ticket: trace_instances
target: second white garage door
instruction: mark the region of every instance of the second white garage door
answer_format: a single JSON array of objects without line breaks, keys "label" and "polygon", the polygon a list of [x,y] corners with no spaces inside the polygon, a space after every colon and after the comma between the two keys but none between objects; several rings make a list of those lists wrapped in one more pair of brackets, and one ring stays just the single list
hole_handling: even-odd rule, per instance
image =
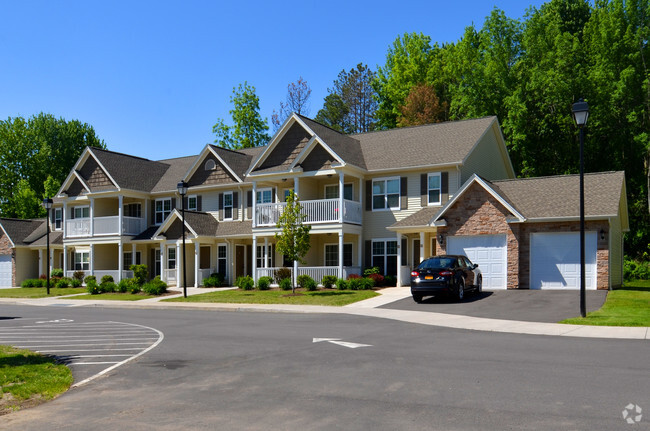
[{"label": "second white garage door", "polygon": [[471,262],[478,264],[483,276],[483,288],[488,290],[493,289],[506,289],[507,285],[507,260],[506,235],[480,235],[478,236],[452,236],[447,238],[447,252],[450,254],[463,254],[467,256]]},{"label": "second white garage door", "polygon": [[[530,265],[530,289],[580,289],[580,248],[579,233],[532,233],[531,238]],[[585,232],[585,289],[596,289],[596,271],[597,239],[596,232]]]},{"label": "second white garage door", "polygon": [[12,287],[12,262],[11,255],[0,255],[0,287]]}]

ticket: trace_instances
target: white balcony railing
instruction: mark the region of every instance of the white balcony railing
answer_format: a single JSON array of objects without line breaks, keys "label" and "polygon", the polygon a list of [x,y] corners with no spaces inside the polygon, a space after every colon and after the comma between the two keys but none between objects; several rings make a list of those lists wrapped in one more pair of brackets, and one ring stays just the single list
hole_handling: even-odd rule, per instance
[{"label": "white balcony railing", "polygon": [[[94,217],[93,236],[112,235],[119,235],[119,216],[107,216],[105,217]],[[80,218],[78,219],[66,220],[66,237],[83,237],[91,235],[90,222],[91,218]],[[122,235],[137,235],[146,229],[145,218],[123,217],[122,230]]]},{"label": "white balcony railing", "polygon": [[[312,224],[323,223],[336,223],[340,221],[339,199],[323,199],[319,200],[301,201],[302,209],[301,213],[306,216],[304,223]],[[257,204],[255,218],[256,226],[272,226],[277,224],[280,215],[287,203],[282,202],[276,203]],[[347,200],[344,200],[343,211],[343,222],[361,224],[361,206],[359,202]]]},{"label": "white balcony railing", "polygon": [[167,284],[175,284],[176,282],[176,269],[166,269],[164,270],[165,280]]},{"label": "white balcony railing", "polygon": [[[327,275],[331,275],[340,278],[338,266],[303,267],[302,267],[298,266],[298,276],[305,274],[309,275],[312,278],[318,283],[320,283],[323,277]],[[257,268],[257,279],[263,276],[267,276],[273,278],[275,277],[275,271],[281,268],[277,267],[270,268]],[[360,267],[343,267],[343,278],[347,279],[350,274],[360,275]],[[292,274],[293,274],[293,268],[289,268]]]},{"label": "white balcony railing", "polygon": [[210,277],[210,274],[214,273],[216,271],[212,268],[209,268],[205,269],[199,269],[198,274],[198,284],[200,287],[203,283],[203,280]]}]

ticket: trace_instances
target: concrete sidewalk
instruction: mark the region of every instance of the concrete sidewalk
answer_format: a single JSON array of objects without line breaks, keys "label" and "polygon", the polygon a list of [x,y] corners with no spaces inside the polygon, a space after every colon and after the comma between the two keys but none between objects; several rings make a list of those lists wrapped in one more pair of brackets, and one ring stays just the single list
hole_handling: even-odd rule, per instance
[{"label": "concrete sidewalk", "polygon": [[[165,309],[176,309],[225,311],[301,313],[344,314],[389,319],[417,324],[459,329],[506,333],[574,337],[597,338],[650,340],[650,327],[616,327],[573,325],[484,318],[454,314],[381,308],[378,307],[409,297],[411,290],[407,287],[380,289],[380,296],[341,307],[275,304],[188,303],[180,302],[160,302],[160,300],[182,296],[182,291],[174,288],[169,289],[174,295],[137,301],[85,300],[73,300],[73,296],[32,299],[12,298],[0,298],[0,304],[11,304],[45,306],[99,306],[109,308]],[[188,296],[233,288],[187,288]]]}]

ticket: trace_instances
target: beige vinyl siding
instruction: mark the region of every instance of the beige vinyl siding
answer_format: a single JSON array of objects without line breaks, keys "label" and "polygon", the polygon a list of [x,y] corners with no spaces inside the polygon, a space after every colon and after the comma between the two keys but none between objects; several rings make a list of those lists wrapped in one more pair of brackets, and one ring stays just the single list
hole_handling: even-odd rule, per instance
[{"label": "beige vinyl siding", "polygon": [[620,287],[623,282],[622,271],[623,273],[623,238],[620,223],[621,222],[620,217],[616,217],[610,221],[609,243],[610,255],[610,287]]},{"label": "beige vinyl siding", "polygon": [[[15,282],[18,287],[25,279],[38,278],[40,275],[38,266],[39,258],[38,251],[22,248],[15,248]],[[46,255],[43,251],[43,260],[46,261]]]},{"label": "beige vinyl siding", "polygon": [[218,201],[219,191],[210,191],[208,192],[197,192],[196,195],[200,195],[202,200],[202,211],[209,212],[218,212]]},{"label": "beige vinyl siding", "polygon": [[[119,254],[119,249],[117,244],[95,244],[93,256],[94,262],[93,268],[95,271],[108,270],[118,270],[119,266],[119,259],[123,259]],[[128,245],[123,246],[123,251],[131,251],[131,246]],[[124,270],[128,270],[128,268],[124,268]]]},{"label": "beige vinyl siding", "polygon": [[[118,215],[118,206],[119,202],[117,197],[113,198],[95,199],[93,205],[93,213],[94,217],[114,216]],[[87,204],[90,205],[90,203]]]},{"label": "beige vinyl siding", "polygon": [[488,180],[494,180],[511,178],[508,173],[507,162],[502,153],[501,148],[497,140],[502,138],[497,136],[494,124],[485,134],[471,153],[470,153],[461,169],[462,176],[461,181],[463,183],[474,173]]}]

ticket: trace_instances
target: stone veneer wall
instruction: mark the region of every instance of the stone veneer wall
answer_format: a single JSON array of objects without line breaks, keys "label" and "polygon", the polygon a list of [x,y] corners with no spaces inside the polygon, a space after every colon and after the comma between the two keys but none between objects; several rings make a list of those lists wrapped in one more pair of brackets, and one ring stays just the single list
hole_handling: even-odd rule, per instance
[{"label": "stone veneer wall", "polygon": [[0,255],[12,255],[12,286],[16,286],[16,255],[14,247],[13,249],[9,239],[1,229],[0,232]]}]

